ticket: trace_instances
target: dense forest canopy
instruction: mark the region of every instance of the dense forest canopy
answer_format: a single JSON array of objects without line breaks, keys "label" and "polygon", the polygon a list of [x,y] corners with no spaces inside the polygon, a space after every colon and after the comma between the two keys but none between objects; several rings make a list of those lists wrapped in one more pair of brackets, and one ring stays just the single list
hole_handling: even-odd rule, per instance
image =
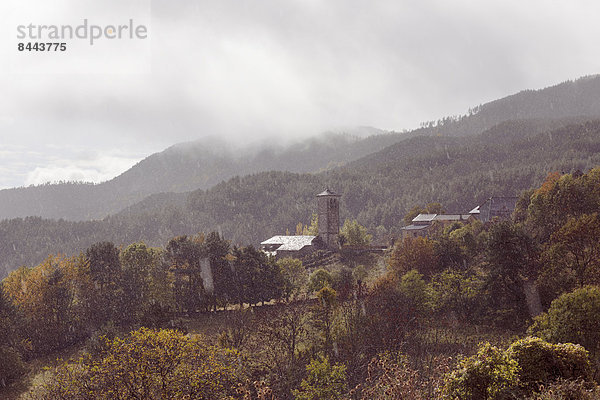
[{"label": "dense forest canopy", "polygon": [[215,230],[239,244],[250,243],[256,244],[270,236],[294,231],[298,222],[308,223],[316,207],[314,195],[328,185],[341,194],[341,219],[356,219],[376,235],[375,240],[385,241],[397,235],[405,213],[415,205],[436,202],[444,204],[449,212],[467,212],[493,195],[516,195],[542,182],[549,171],[587,170],[600,164],[600,121],[580,122],[577,117],[564,120],[537,120],[511,121],[500,124],[477,136],[457,137],[420,136],[407,139],[346,166],[316,174],[303,174],[273,171],[233,178],[206,190],[200,190],[185,194],[163,194],[150,197],[139,204],[100,221],[82,222],[42,219],[38,217],[0,221],[0,251],[3,274],[21,265],[33,265],[53,253],[76,254],[95,242],[106,240],[125,245],[142,240],[151,245],[163,245],[172,236]]}]

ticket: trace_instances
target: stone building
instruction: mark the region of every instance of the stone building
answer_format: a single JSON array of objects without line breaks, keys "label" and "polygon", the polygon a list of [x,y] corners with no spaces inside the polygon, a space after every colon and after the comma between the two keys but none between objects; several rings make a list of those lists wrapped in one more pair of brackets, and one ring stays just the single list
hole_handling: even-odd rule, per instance
[{"label": "stone building", "polygon": [[317,250],[339,250],[339,199],[341,196],[328,189],[324,191],[316,195],[318,212],[318,236],[300,235],[278,235],[261,242],[261,249],[269,254],[279,257],[294,257],[298,258],[303,257]]}]

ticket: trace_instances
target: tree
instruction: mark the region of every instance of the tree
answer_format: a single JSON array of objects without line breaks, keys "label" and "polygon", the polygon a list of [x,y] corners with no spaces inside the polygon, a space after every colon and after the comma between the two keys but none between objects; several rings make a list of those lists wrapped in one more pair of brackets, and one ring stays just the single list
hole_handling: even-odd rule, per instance
[{"label": "tree", "polygon": [[318,227],[318,214],[316,213],[312,213],[311,218],[310,225],[306,228],[303,231],[303,235],[308,235],[317,236],[319,232]]},{"label": "tree", "polygon": [[600,283],[598,276],[600,272],[600,232],[600,218],[598,213],[592,213],[570,218],[561,228],[552,235],[550,241],[551,245],[547,252],[550,259],[556,264],[563,268],[567,268],[574,272],[577,282],[581,286],[588,284],[595,284]]},{"label": "tree", "polygon": [[54,369],[47,382],[37,389],[36,397],[43,400],[66,399],[180,399],[230,399],[235,393],[235,387],[241,382],[239,356],[235,351],[208,346],[201,337],[188,337],[179,332],[170,330],[150,330],[143,328],[129,334],[126,338],[105,339],[104,351],[95,355],[87,353],[74,362],[66,362]]},{"label": "tree", "polygon": [[335,310],[337,306],[337,294],[335,290],[325,285],[317,294],[317,304],[312,308],[311,313],[312,322],[315,327],[320,330],[323,340],[323,345],[326,352],[331,352],[333,343],[332,336],[332,330]]},{"label": "tree", "polygon": [[88,298],[91,308],[96,311],[92,315],[94,327],[98,327],[110,320],[116,321],[123,316],[122,309],[123,304],[122,273],[119,251],[112,242],[100,242],[94,244],[86,250],[85,257],[88,263],[90,277],[96,289],[94,293],[90,293]]},{"label": "tree", "polygon": [[442,315],[454,314],[462,321],[472,321],[478,317],[478,312],[485,297],[484,282],[482,278],[472,273],[448,269],[440,273],[433,276],[431,282],[433,307],[435,311]]},{"label": "tree", "polygon": [[286,300],[295,299],[300,293],[306,285],[308,281],[308,273],[301,260],[292,258],[283,258],[276,261],[279,267],[284,283],[283,290],[283,294]]},{"label": "tree", "polygon": [[358,223],[357,220],[352,220],[346,219],[339,234],[344,238],[342,240],[344,244],[355,246],[366,246],[370,245],[372,239],[372,235],[368,234],[367,229],[363,226]]},{"label": "tree", "polygon": [[398,287],[400,294],[404,296],[407,301],[408,301],[411,313],[422,317],[430,307],[430,290],[423,278],[422,274],[415,270],[411,270],[401,277]]},{"label": "tree", "polygon": [[318,214],[316,213],[312,213],[310,223],[309,225],[304,225],[300,221],[296,226],[296,235],[306,235],[317,236],[318,234]]},{"label": "tree", "polygon": [[548,311],[535,319],[535,323],[530,327],[529,331],[552,343],[574,343],[581,344],[594,356],[598,356],[600,352],[600,288],[596,286],[586,286],[562,295],[553,301]]},{"label": "tree", "polygon": [[435,251],[434,242],[426,237],[422,237],[412,238],[408,237],[398,241],[394,247],[388,264],[391,271],[399,277],[403,275],[407,272],[413,269],[427,277],[432,275],[437,267],[438,261]]},{"label": "tree", "polygon": [[143,243],[134,243],[121,252],[122,276],[122,281],[124,301],[123,311],[126,316],[124,319],[131,323],[137,323],[142,322],[148,326],[158,327],[163,326],[168,319],[168,315],[175,310],[173,291],[174,276],[163,261],[163,251],[158,248],[149,248]]},{"label": "tree", "polygon": [[134,243],[127,247],[121,254],[122,276],[123,295],[124,299],[123,303],[124,307],[123,312],[124,316],[130,323],[134,323],[140,320],[149,296],[149,272],[155,260],[152,253],[144,243]]},{"label": "tree", "polygon": [[257,250],[252,246],[248,246],[240,248],[233,248],[233,254],[234,260],[233,262],[238,304],[242,307],[243,303],[254,304],[271,300],[280,297],[284,284],[280,269],[273,260],[269,259],[264,252]]},{"label": "tree", "polygon": [[284,305],[276,305],[277,312],[262,315],[262,320],[258,322],[260,339],[268,344],[263,347],[258,358],[263,362],[268,372],[268,381],[272,382],[273,390],[280,394],[279,398],[289,398],[293,388],[297,387],[304,374],[304,368],[306,361],[305,357],[299,349],[310,345],[307,339],[308,334],[306,313],[302,312],[302,308],[291,303]]},{"label": "tree", "polygon": [[11,273],[3,282],[3,288],[8,298],[22,316],[24,338],[30,342],[34,354],[39,355],[47,354],[60,349],[78,340],[82,334],[83,329],[82,324],[86,314],[84,301],[76,302],[78,275],[84,262],[81,258],[77,257],[68,259],[50,256],[41,264],[33,268],[22,268]]},{"label": "tree", "polygon": [[407,333],[417,324],[419,320],[411,303],[399,290],[399,277],[392,273],[388,273],[375,282],[364,302],[364,324],[365,341],[374,352],[400,348],[404,341]]},{"label": "tree", "polygon": [[230,246],[229,242],[224,239],[216,232],[210,232],[206,238],[206,246],[213,278],[214,288],[213,294],[214,308],[218,303],[225,305],[235,299],[235,294],[234,279],[229,256]]},{"label": "tree", "polygon": [[98,284],[102,293],[110,285],[118,284],[121,273],[121,267],[119,255],[119,251],[112,242],[99,242],[87,249],[85,255],[89,263],[90,273],[94,282]]},{"label": "tree", "polygon": [[310,274],[308,288],[309,292],[316,292],[327,286],[331,287],[333,280],[331,274],[327,270],[323,269],[318,269]]},{"label": "tree", "polygon": [[18,332],[20,332],[19,326],[22,322],[17,313],[17,309],[8,295],[2,281],[0,281],[0,343],[14,347],[18,345],[19,340],[19,336]]},{"label": "tree", "polygon": [[168,242],[166,249],[166,258],[175,273],[175,300],[178,310],[193,313],[203,308],[208,309],[208,303],[203,281],[202,276],[202,260],[206,259],[207,253],[204,244],[204,234],[192,237],[183,236],[175,237]]},{"label": "tree", "polygon": [[[489,269],[486,286],[490,292],[491,309],[496,311],[497,324],[511,324],[516,327],[524,323],[528,316],[527,285],[536,280],[539,267],[539,251],[533,240],[522,228],[506,220],[495,224],[490,228],[489,235],[486,245],[486,259],[489,265]],[[530,314],[535,315],[534,310],[530,310]],[[540,299],[536,299],[538,304]]]},{"label": "tree", "polygon": [[294,390],[293,394],[297,400],[333,400],[342,399],[347,390],[346,375],[346,367],[341,364],[337,364],[331,365],[327,357],[322,355],[317,359],[313,359],[306,368],[307,373],[307,377],[301,381],[301,390]]},{"label": "tree", "polygon": [[563,226],[568,219],[600,211],[600,192],[597,188],[600,184],[600,169],[596,168],[591,170],[586,174],[569,174],[561,175],[557,172],[549,174],[545,181],[531,196],[526,223],[537,239],[542,242],[546,242],[552,234]]}]

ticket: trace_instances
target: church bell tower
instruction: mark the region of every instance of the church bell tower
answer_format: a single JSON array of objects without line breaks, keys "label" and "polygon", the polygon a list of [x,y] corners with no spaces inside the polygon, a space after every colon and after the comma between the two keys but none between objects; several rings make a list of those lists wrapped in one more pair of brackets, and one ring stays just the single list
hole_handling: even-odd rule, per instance
[{"label": "church bell tower", "polygon": [[333,192],[328,187],[326,190],[316,196],[318,204],[318,232],[321,239],[326,246],[331,249],[339,249],[339,199],[341,196]]}]

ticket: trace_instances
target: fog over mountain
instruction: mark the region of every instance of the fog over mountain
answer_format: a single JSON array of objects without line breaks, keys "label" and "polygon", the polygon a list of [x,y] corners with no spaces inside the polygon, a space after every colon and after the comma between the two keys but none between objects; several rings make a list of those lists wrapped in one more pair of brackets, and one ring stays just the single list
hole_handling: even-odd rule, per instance
[{"label": "fog over mountain", "polygon": [[[120,1],[65,0],[60,2],[7,0],[0,3],[0,24],[8,34],[0,36],[0,188],[63,180],[103,181],[118,175],[145,157],[180,142],[193,141],[206,136],[223,137],[242,144],[279,137],[299,140],[336,127],[373,126],[390,132],[417,128],[419,123],[450,115],[462,115],[471,107],[529,88],[537,89],[575,77],[599,72],[600,62],[597,50],[600,27],[596,22],[600,5],[587,1],[487,1],[459,0],[451,3],[429,0],[416,2],[340,0],[283,2],[270,0],[250,4],[237,2],[144,0]],[[112,22],[140,15],[139,22],[147,23],[149,36],[144,44],[151,55],[144,72],[122,73],[81,70],[66,58],[55,66],[57,72],[30,73],[10,69],[16,55],[12,41],[16,24],[66,22],[79,25],[83,19],[101,16]],[[93,48],[106,55],[108,65],[126,67],[125,57],[107,43],[98,42]],[[38,56],[35,64],[45,65]]]},{"label": "fog over mountain", "polygon": [[399,140],[405,135],[396,133],[389,133],[372,128],[363,127],[355,131],[360,135],[372,135],[363,138],[353,135],[354,129],[343,133],[329,132],[319,136],[286,145],[264,141],[248,146],[234,144],[219,138],[205,138],[192,142],[176,144],[163,151],[149,156],[115,178],[100,184],[90,184],[71,182],[0,190],[0,218],[36,216],[74,220],[101,219],[135,203],[152,194],[167,192],[178,193],[200,189],[206,189],[233,176],[271,170],[298,172],[316,172],[336,167],[381,149]]},{"label": "fog over mountain", "polygon": [[468,115],[441,118],[413,131],[399,133],[387,132],[367,127],[349,129],[344,133],[329,132],[322,135],[284,145],[277,141],[260,140],[252,145],[232,144],[225,139],[213,137],[175,145],[144,159],[125,172],[113,179],[98,185],[69,183],[14,189],[0,190],[0,218],[35,216],[73,220],[100,219],[133,205],[149,195],[168,192],[179,193],[210,188],[233,177],[271,170],[314,173],[335,168],[377,152],[408,137],[421,135],[438,136],[467,136],[476,135],[505,121],[522,120],[535,120],[548,121],[547,128],[555,127],[549,121],[579,117],[586,119],[600,118],[600,76],[590,76],[556,85],[540,90],[528,90],[472,108]]}]

